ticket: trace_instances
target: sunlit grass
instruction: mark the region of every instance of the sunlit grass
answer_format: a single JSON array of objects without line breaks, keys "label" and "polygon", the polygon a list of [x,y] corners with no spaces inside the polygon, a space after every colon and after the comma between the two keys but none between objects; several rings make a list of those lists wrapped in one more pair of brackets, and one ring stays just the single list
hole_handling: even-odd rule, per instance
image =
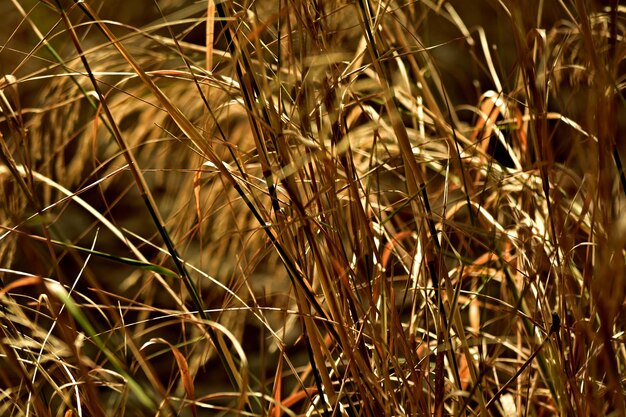
[{"label": "sunlit grass", "polygon": [[[626,189],[620,133],[624,118],[622,59],[624,15],[617,5],[598,10],[581,2],[529,7],[513,2],[479,3],[498,17],[478,23],[466,3],[394,2],[273,1],[264,3],[198,2],[190,6],[140,1],[147,15],[135,22],[133,11],[104,2],[11,1],[3,6],[11,24],[1,31],[0,130],[0,301],[1,415],[76,416],[142,415],[357,416],[449,415],[457,416],[624,415],[625,360],[624,327],[626,223],[623,219]],[[459,54],[452,67],[448,56]]]}]

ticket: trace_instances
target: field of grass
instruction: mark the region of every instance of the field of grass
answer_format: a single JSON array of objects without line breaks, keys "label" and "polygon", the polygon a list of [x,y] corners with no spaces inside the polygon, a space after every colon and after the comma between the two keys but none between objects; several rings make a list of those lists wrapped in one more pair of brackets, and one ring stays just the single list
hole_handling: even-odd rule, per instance
[{"label": "field of grass", "polygon": [[0,416],[82,416],[626,416],[626,100],[626,8],[617,1],[561,0],[419,0],[263,0],[220,1],[2,0],[0,45]]}]

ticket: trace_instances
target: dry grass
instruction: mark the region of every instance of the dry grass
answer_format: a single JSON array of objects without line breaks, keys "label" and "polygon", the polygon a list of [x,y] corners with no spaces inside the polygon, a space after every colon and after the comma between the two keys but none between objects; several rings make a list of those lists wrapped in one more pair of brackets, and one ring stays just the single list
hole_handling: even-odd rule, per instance
[{"label": "dry grass", "polygon": [[589,1],[537,2],[413,2],[276,0],[272,2],[139,2],[130,9],[109,1],[5,0],[2,11],[8,18],[0,37],[0,148],[0,322],[0,414],[8,416],[213,415],[280,416],[489,416],[625,416],[626,177],[623,170],[625,117],[624,74],[626,11],[614,1],[605,9]]}]

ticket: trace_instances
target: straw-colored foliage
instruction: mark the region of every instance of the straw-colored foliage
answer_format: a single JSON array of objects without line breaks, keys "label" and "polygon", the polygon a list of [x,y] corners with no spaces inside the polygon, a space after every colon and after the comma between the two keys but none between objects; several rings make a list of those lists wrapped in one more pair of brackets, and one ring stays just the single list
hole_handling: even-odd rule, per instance
[{"label": "straw-colored foliage", "polygon": [[0,11],[8,16],[0,40],[1,69],[6,75],[0,81],[0,280],[0,414],[51,416],[114,415],[385,416],[418,415],[587,416],[624,415],[626,248],[624,144],[620,134],[624,123],[623,72],[625,12],[616,3],[603,9],[590,2],[479,2],[471,8],[464,2],[329,1],[163,2],[140,1],[124,6],[108,1],[6,0]]}]

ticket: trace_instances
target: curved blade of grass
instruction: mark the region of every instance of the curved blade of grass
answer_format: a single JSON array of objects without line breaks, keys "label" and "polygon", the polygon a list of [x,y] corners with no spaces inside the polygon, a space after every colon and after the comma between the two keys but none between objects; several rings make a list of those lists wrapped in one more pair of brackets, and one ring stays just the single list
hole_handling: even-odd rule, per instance
[{"label": "curved blade of grass", "polygon": [[[125,245],[137,256],[137,261],[146,264],[150,264],[139,249],[128,240],[116,226],[79,196],[57,183],[36,171],[27,172],[26,168],[21,165],[17,165],[15,169],[19,176],[31,175],[34,179],[43,183],[59,191],[75,202],[92,215],[106,227]],[[164,284],[162,277],[157,273],[156,278],[161,283],[168,293],[180,308],[187,311],[182,301],[174,291],[169,286]],[[41,215],[53,206],[43,208],[39,213],[37,213],[25,221],[29,221],[35,217]],[[7,173],[10,169],[0,165],[0,174]],[[8,230],[7,234],[17,229],[17,226]],[[6,234],[0,236],[1,241]],[[55,204],[65,200],[61,200]]]},{"label": "curved blade of grass", "polygon": [[91,324],[89,320],[62,285],[58,283],[48,283],[47,287],[51,293],[55,295],[64,306],[66,306],[69,312],[85,331],[98,348],[107,358],[113,367],[126,381],[130,389],[137,397],[141,404],[150,409],[158,409],[157,403],[126,370],[122,363],[100,338],[97,331]]},{"label": "curved blade of grass", "polygon": [[179,278],[179,275],[175,272],[165,267],[147,262],[115,255],[95,250],[90,249],[60,241],[54,240],[50,240],[51,243],[81,252],[97,256],[101,258],[110,260],[118,263],[148,271],[172,278]]}]

